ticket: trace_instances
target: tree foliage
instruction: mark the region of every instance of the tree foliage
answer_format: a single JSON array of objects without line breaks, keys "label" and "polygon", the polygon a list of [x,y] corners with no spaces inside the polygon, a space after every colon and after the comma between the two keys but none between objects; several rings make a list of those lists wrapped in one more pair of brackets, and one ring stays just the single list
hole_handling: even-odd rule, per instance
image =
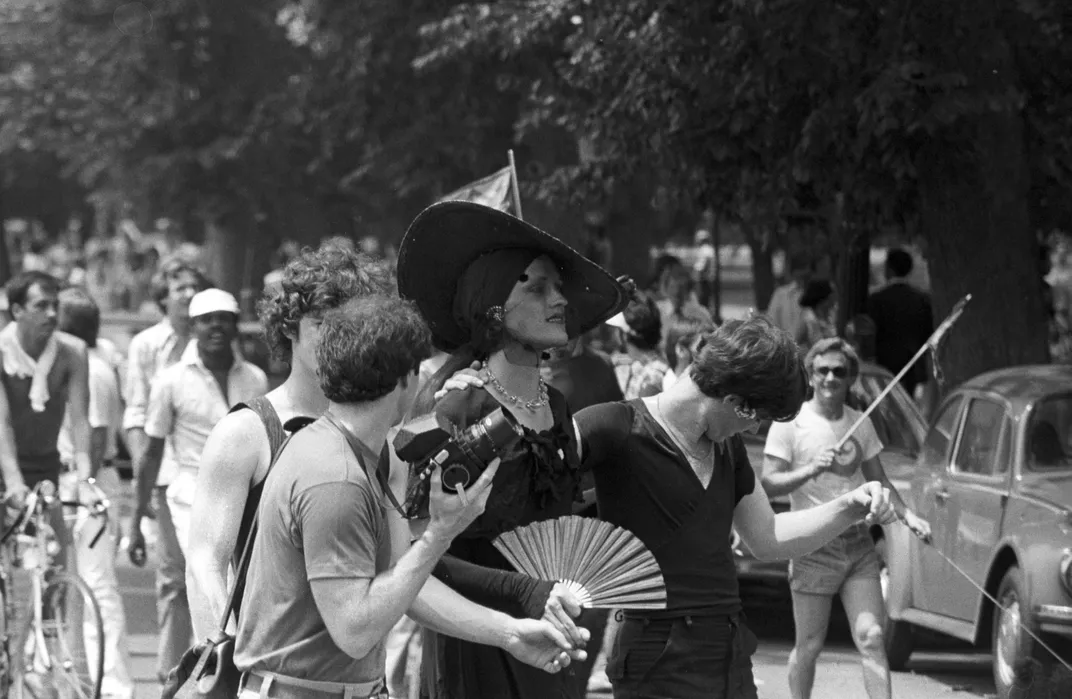
[{"label": "tree foliage", "polygon": [[[921,237],[942,257],[932,269],[939,315],[960,293],[996,279],[1009,284],[1036,275],[1034,232],[1068,224],[1072,181],[1072,19],[1063,0],[722,0],[710,4],[676,0],[513,0],[449,4],[430,0],[272,0],[256,4],[181,0],[141,4],[112,0],[8,0],[0,10],[0,154],[50,152],[90,190],[119,190],[162,211],[211,222],[241,239],[319,219],[321,233],[399,230],[418,208],[442,192],[500,167],[504,149],[550,127],[580,140],[584,157],[560,163],[526,191],[560,207],[605,196],[641,178],[665,207],[711,207],[721,219],[738,222],[758,254],[797,220],[823,228],[847,250],[856,236],[888,232]],[[1010,345],[965,368],[1037,358],[1037,336],[1018,324]],[[974,238],[999,252],[959,273],[948,265]],[[1032,296],[1016,315],[1028,325],[1040,319],[1041,303]]]}]

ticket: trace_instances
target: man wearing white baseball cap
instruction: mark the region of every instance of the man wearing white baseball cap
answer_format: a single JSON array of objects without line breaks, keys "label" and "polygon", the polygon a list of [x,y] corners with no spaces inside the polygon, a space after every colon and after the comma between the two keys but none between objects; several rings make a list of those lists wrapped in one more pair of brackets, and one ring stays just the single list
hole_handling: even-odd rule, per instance
[{"label": "man wearing white baseball cap", "polygon": [[132,553],[144,551],[145,544],[140,525],[143,518],[149,515],[150,496],[168,444],[175,476],[167,490],[167,499],[180,545],[185,555],[190,524],[190,516],[201,453],[211,430],[235,404],[249,401],[268,392],[267,377],[261,369],[245,360],[234,351],[234,342],[238,333],[239,306],[234,296],[223,290],[212,288],[200,292],[191,299],[188,310],[194,336],[177,363],[160,373],[153,383],[144,428],[150,444],[136,471],[137,476],[137,502],[131,529],[130,546]]}]

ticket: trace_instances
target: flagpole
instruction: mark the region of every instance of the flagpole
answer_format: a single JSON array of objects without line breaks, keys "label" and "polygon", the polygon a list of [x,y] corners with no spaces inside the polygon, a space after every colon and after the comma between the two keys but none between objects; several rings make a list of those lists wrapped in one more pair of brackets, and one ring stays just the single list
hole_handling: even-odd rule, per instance
[{"label": "flagpole", "polygon": [[513,149],[508,150],[508,157],[511,174],[511,186],[516,213],[519,219],[523,219],[516,166]]},{"label": "flagpole", "polygon": [[912,358],[888,384],[885,388],[872,402],[845,434],[839,439],[834,447],[839,453],[849,439],[856,430],[869,416],[915,364],[929,349],[936,350],[943,337],[957,320],[972,297],[970,293],[962,298],[947,317],[920,348]]}]

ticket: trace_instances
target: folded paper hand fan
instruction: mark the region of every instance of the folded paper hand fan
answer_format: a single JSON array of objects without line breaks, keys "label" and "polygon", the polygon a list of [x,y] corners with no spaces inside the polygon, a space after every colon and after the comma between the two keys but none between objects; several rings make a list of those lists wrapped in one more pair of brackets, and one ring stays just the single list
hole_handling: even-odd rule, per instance
[{"label": "folded paper hand fan", "polygon": [[653,555],[637,537],[628,530],[600,520],[575,516],[536,522],[502,534],[492,543],[518,571],[539,579],[563,581],[583,606],[591,608],[652,610],[666,608],[666,589],[661,571]]}]

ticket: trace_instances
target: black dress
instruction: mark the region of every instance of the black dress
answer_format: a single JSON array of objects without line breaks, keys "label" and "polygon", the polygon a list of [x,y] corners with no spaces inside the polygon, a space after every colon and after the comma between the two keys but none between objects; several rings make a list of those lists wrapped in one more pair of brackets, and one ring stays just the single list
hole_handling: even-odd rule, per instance
[{"label": "black dress", "polygon": [[[539,433],[526,428],[524,436],[503,455],[484,513],[453,543],[434,575],[472,600],[516,617],[540,618],[553,582],[537,582],[520,574],[489,576],[483,593],[472,590],[473,572],[481,570],[468,565],[469,585],[455,584],[459,561],[495,571],[512,571],[512,567],[491,543],[501,533],[533,522],[571,515],[574,502],[580,499],[581,472],[571,414],[561,393],[549,387],[548,392],[554,423],[550,429]],[[471,643],[425,631],[423,696],[429,699],[469,699],[480,697],[503,699],[583,699],[586,690],[569,669],[553,675],[524,664],[498,648]],[[456,423],[468,425],[502,406],[484,390],[474,390],[465,406],[465,416],[456,416]],[[514,581],[504,586],[503,579]]]}]

